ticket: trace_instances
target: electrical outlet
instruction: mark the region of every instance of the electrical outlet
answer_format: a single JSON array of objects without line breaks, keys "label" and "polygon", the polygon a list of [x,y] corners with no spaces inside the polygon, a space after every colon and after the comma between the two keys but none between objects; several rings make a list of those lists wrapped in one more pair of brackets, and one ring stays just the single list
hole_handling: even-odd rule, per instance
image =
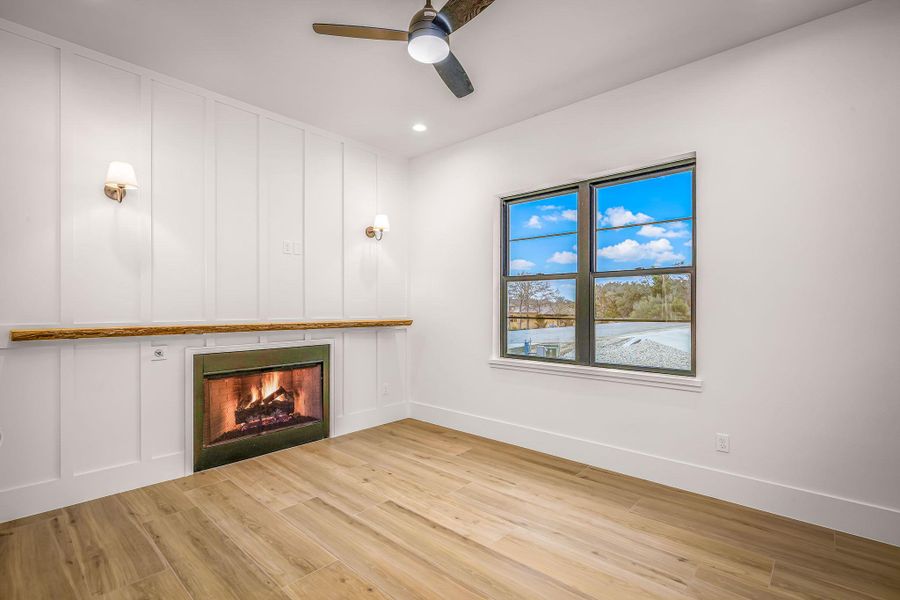
[{"label": "electrical outlet", "polygon": [[293,250],[293,243],[289,240],[283,240],[283,245],[282,249],[284,254],[292,254]]},{"label": "electrical outlet", "polygon": [[151,348],[152,353],[151,356],[151,360],[156,361],[167,360],[167,346],[156,346]]},{"label": "electrical outlet", "polygon": [[729,434],[721,433],[716,433],[716,449],[718,452],[729,453],[730,451],[730,439]]}]

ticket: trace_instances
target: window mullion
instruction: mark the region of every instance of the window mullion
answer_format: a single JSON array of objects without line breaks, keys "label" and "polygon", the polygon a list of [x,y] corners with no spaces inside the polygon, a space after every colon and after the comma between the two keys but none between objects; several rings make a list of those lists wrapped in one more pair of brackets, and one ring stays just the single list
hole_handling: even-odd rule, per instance
[{"label": "window mullion", "polygon": [[592,235],[593,222],[591,212],[592,208],[590,184],[585,182],[578,185],[578,266],[576,286],[576,318],[575,327],[576,349],[576,363],[590,365],[592,360],[592,350],[591,352],[593,322],[592,317],[593,304],[591,296],[592,287],[591,282],[591,265]]}]

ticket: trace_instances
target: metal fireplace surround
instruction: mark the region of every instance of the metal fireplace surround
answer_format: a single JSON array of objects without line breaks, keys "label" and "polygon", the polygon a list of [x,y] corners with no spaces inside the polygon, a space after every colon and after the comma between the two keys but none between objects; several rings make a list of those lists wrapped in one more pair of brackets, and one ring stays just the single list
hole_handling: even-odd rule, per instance
[{"label": "metal fireplace surround", "polygon": [[[305,345],[298,346],[199,354],[193,355],[193,387],[194,425],[193,446],[194,472],[328,437],[329,433],[330,398],[330,345]],[[204,447],[203,437],[205,403],[204,394],[204,382],[208,377],[237,376],[271,370],[299,368],[321,364],[322,418],[309,423],[239,438],[235,440]]]}]

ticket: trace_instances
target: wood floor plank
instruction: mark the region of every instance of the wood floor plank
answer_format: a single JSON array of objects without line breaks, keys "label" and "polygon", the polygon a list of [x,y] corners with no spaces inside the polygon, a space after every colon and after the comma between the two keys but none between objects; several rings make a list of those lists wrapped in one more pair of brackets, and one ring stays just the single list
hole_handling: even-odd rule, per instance
[{"label": "wood floor plank", "polygon": [[362,442],[354,442],[341,447],[344,451],[358,457],[365,457],[368,463],[376,466],[386,473],[410,481],[416,481],[424,489],[436,494],[447,494],[468,484],[469,480],[425,465],[388,450],[372,454],[371,447]]},{"label": "wood floor plank", "polygon": [[586,597],[558,581],[504,555],[457,534],[394,502],[390,501],[359,514],[359,518],[375,530],[383,532],[397,543],[433,563],[437,568],[466,583],[468,587],[487,597],[508,599],[535,598],[575,599]]},{"label": "wood floor plank", "polygon": [[55,509],[53,510],[5,522],[0,524],[0,534],[21,527],[44,521],[48,521],[53,518],[63,515],[63,509]]},{"label": "wood floor plank", "polygon": [[620,528],[596,526],[597,521],[586,521],[565,515],[562,510],[553,510],[534,504],[527,503],[482,487],[472,486],[460,493],[477,505],[518,522],[518,531],[505,538],[507,547],[514,549],[523,544],[544,547],[548,554],[552,547],[556,554],[606,572],[657,594],[664,588],[670,590],[673,596],[683,597],[687,589],[687,583],[699,564],[693,555],[681,552],[672,552],[670,548],[660,548],[650,540],[646,543],[639,538]]},{"label": "wood floor plank", "polygon": [[453,495],[435,493],[424,486],[418,481],[406,479],[394,472],[387,471],[370,465],[348,469],[348,473],[374,485],[386,498],[411,509],[443,526],[480,543],[487,544],[500,539],[515,529],[516,525],[458,499]]},{"label": "wood floor plank", "polygon": [[365,581],[340,561],[336,561],[330,565],[324,567],[289,586],[287,590],[290,596],[295,600],[391,600],[371,583]]},{"label": "wood floor plank", "polygon": [[682,600],[691,597],[647,580],[635,581],[639,576],[621,578],[619,573],[613,573],[608,569],[608,565],[588,560],[566,549],[543,540],[528,539],[521,534],[512,534],[491,545],[493,549],[516,561],[529,566],[572,587],[594,598],[632,598],[639,599],[662,598]]},{"label": "wood floor plank", "polygon": [[316,495],[316,491],[307,482],[290,471],[279,468],[273,461],[263,461],[259,459],[251,459],[230,464],[220,469],[222,474],[232,481],[257,500],[276,511],[310,499]]},{"label": "wood floor plank", "polygon": [[7,600],[25,600],[87,597],[86,590],[80,593],[72,584],[64,566],[64,561],[56,542],[51,520],[62,518],[58,515],[49,519],[37,520],[29,524],[15,527],[0,533],[0,598]]},{"label": "wood floor plank", "polygon": [[182,486],[178,486],[173,480],[119,494],[118,498],[123,502],[132,517],[142,523],[156,518],[192,508],[194,504],[186,497]]},{"label": "wood floor plank", "polygon": [[102,596],[102,600],[191,600],[191,597],[173,571],[168,569],[106,595]]},{"label": "wood floor plank", "polygon": [[515,523],[523,530],[539,532],[549,539],[562,541],[577,540],[594,548],[622,556],[626,560],[642,562],[657,570],[668,564],[666,572],[674,579],[684,579],[689,570],[703,565],[759,582],[769,582],[773,561],[761,554],[747,550],[631,514],[623,509],[601,505],[588,509],[558,501],[555,495],[526,494],[517,496],[505,492],[517,492],[516,487],[500,491],[492,487],[473,484],[453,494],[473,505]]},{"label": "wood floor plank", "polygon": [[788,592],[790,596],[806,600],[826,599],[831,600],[872,600],[876,598],[900,598],[900,593],[890,593],[890,595],[883,595],[876,590],[874,595],[863,593],[828,581],[817,577],[817,573],[791,565],[776,562],[771,583],[772,590]]},{"label": "wood floor plank", "polygon": [[335,445],[315,444],[306,444],[295,448],[284,451],[286,454],[294,451],[316,456],[331,464],[336,468],[350,468],[360,466],[366,462],[343,452]]},{"label": "wood floor plank", "polygon": [[144,525],[182,583],[195,600],[234,600],[283,599],[287,597],[269,576],[207,517],[199,507],[149,521]]},{"label": "wood floor plank", "polygon": [[285,586],[335,561],[335,557],[307,536],[289,525],[282,516],[251,497],[230,481],[222,481],[215,484],[198,488],[187,493],[191,500],[232,540],[251,557],[281,586]]},{"label": "wood floor plank", "polygon": [[350,476],[342,469],[334,469],[320,465],[312,456],[287,456],[276,453],[266,456],[267,462],[285,475],[290,474],[316,497],[324,498],[331,504],[350,514],[354,514],[386,500],[374,487]]},{"label": "wood floor plank", "polygon": [[458,455],[468,450],[472,449],[473,445],[464,441],[440,435],[429,434],[410,426],[405,420],[387,424],[383,429],[387,436],[401,444],[425,444],[432,449],[447,455],[453,456]]},{"label": "wood floor plank", "polygon": [[197,472],[187,476],[173,480],[171,482],[184,492],[220,481],[223,477],[219,469],[208,469],[206,470]]},{"label": "wood floor plank", "polygon": [[733,577],[725,573],[705,568],[699,568],[689,587],[697,600],[800,600],[796,595],[772,589],[767,582],[763,583]]},{"label": "wood floor plank", "polygon": [[890,545],[840,532],[835,533],[835,546],[838,553],[851,555],[865,560],[872,561],[891,566],[900,570],[900,547]]},{"label": "wood floor plank", "polygon": [[[481,449],[486,451],[503,453],[524,458],[530,461],[575,475],[583,470],[587,466],[579,462],[525,448],[456,430],[436,426],[412,419],[406,419],[397,423],[399,423],[408,428],[419,430],[431,431],[441,438],[454,440],[461,444],[472,446],[473,449]],[[435,436],[423,438],[429,443]]]},{"label": "wood floor plank", "polygon": [[372,582],[396,600],[417,599],[455,599],[464,600],[482,597],[442,571],[437,569],[429,562],[360,521],[317,497],[304,503],[286,509],[281,512],[290,519],[292,523],[315,539],[362,577]]},{"label": "wood floor plank", "polygon": [[[110,592],[164,570],[165,565],[155,548],[136,522],[132,519],[124,505],[115,495],[68,507],[64,511],[66,517],[51,520],[56,526],[54,533],[65,560],[72,565],[71,573],[76,574],[80,571],[84,587],[92,594],[101,594]],[[73,580],[73,584],[77,589],[83,584]]]}]

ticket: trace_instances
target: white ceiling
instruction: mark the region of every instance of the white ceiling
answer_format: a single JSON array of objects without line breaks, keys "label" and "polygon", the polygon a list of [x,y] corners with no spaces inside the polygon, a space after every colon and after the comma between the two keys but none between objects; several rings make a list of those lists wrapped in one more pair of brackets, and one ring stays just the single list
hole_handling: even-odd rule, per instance
[{"label": "white ceiling", "polygon": [[[411,17],[425,2],[417,0],[0,0],[0,16],[61,38],[402,155],[417,155],[591,96],[857,4],[864,0],[525,0],[498,0],[451,38],[451,46],[472,79],[476,93],[458,100],[447,90],[431,66],[413,62],[402,43],[332,38],[314,34],[310,25],[316,21],[369,25],[405,29]],[[430,129],[425,133],[413,133],[410,126],[423,121]]]}]

